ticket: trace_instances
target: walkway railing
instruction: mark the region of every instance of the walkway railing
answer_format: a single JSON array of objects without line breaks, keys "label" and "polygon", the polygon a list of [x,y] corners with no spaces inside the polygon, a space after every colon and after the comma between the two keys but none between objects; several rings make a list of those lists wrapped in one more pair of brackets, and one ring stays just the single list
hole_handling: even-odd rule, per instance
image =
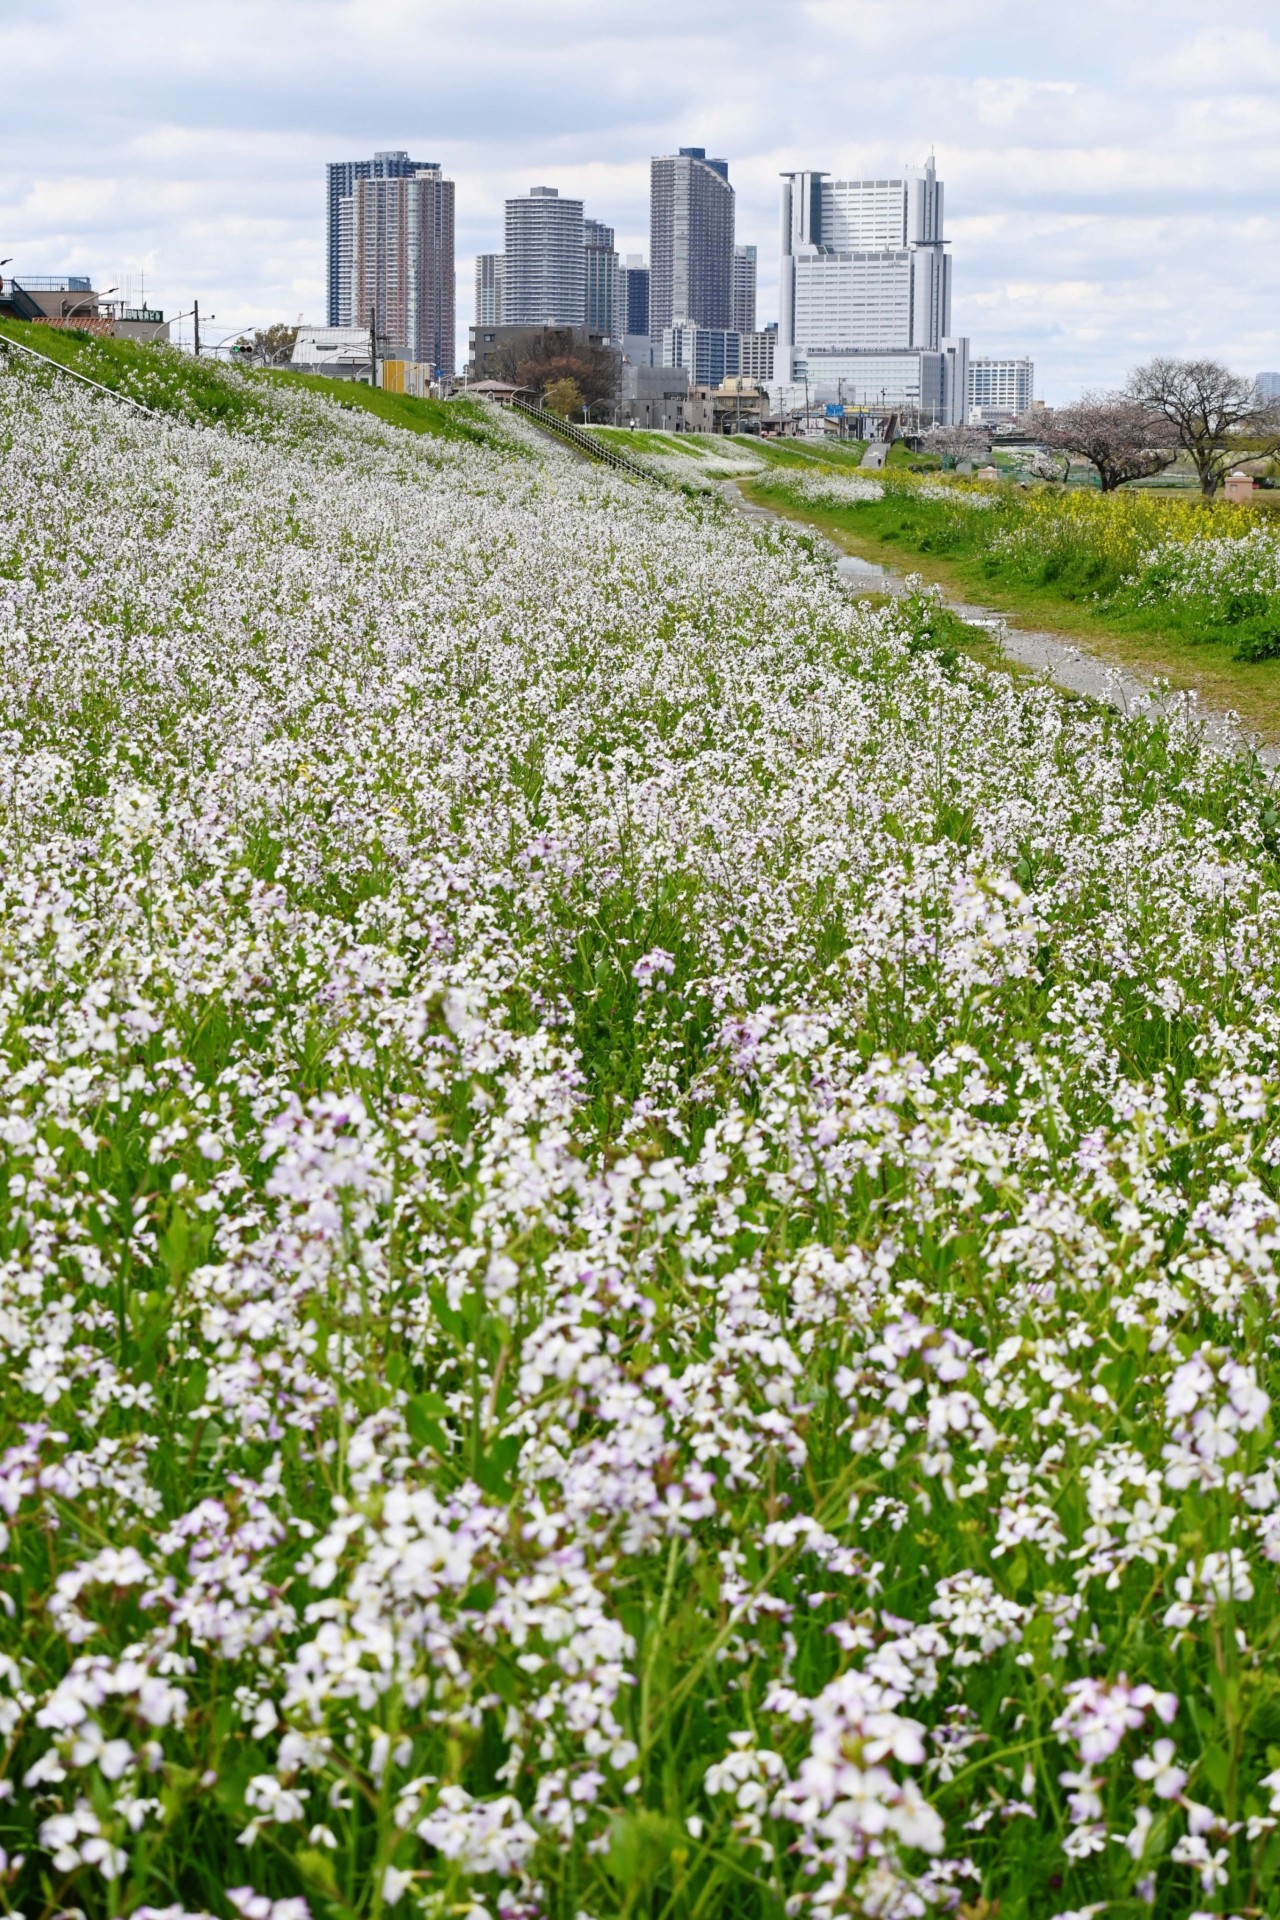
[{"label": "walkway railing", "polygon": [[517,397],[511,401],[512,408],[546,431],[552,433],[588,456],[633,477],[652,482],[656,477],[654,473],[562,417],[540,406]]}]

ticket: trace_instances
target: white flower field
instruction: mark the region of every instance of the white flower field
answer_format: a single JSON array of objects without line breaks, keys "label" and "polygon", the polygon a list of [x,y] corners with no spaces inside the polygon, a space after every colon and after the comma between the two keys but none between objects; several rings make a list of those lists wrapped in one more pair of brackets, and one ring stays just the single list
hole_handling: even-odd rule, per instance
[{"label": "white flower field", "polygon": [[13,1914],[267,1920],[671,1920],[1267,1914],[1280,1896],[1280,1490],[1276,1471],[1280,814],[1265,770],[1209,752],[1182,720],[1132,721],[933,646],[907,608],[860,609],[800,535],[754,528],[724,505],[601,472],[497,419],[472,441],[411,434],[261,381],[239,428],[144,417],[0,354],[0,1126],[4,1155],[0,1298],[0,1887]]}]

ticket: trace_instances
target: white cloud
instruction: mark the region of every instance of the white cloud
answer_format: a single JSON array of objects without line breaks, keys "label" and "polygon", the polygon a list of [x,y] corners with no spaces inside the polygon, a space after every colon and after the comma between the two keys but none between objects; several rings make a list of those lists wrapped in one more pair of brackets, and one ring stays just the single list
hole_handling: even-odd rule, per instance
[{"label": "white cloud", "polygon": [[472,255],[500,243],[502,199],[539,181],[581,194],[627,250],[647,247],[648,156],[682,143],[726,154],[738,195],[739,236],[759,244],[762,313],[775,299],[776,174],[795,165],[882,172],[937,149],[955,255],[956,322],[980,350],[1033,349],[1047,396],[1120,378],[1135,357],[1157,346],[1220,351],[1249,370],[1280,363],[1276,328],[1280,226],[1280,44],[1271,0],[1220,0],[1209,28],[1201,0],[950,0],[694,0],[659,15],[646,0],[486,0],[484,7],[404,0],[225,0],[199,9],[152,1],[0,0],[0,248],[31,273],[74,269],[110,279],[146,268],[148,289],[172,307],[201,303],[237,323],[323,310],[323,168],[327,159],[398,145],[442,162],[458,184],[459,335],[470,319]]}]

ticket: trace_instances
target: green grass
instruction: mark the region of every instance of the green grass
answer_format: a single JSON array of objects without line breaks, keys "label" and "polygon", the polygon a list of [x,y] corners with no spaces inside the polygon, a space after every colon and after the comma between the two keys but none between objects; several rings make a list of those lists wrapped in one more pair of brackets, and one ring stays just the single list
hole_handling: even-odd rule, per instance
[{"label": "green grass", "polygon": [[461,397],[447,402],[374,389],[362,383],[282,370],[272,370],[261,377],[321,395],[347,411],[364,411],[398,429],[452,439],[468,440],[478,444],[496,444],[500,437],[487,419],[481,404]]}]

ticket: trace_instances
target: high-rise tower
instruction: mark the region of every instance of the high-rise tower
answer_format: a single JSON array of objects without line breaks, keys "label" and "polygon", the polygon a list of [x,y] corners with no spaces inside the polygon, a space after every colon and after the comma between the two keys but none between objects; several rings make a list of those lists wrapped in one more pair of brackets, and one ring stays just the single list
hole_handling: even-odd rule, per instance
[{"label": "high-rise tower", "polygon": [[484,253],[477,256],[475,267],[475,323],[477,327],[492,327],[502,324],[504,316],[503,287],[505,265],[504,256],[499,253]]},{"label": "high-rise tower", "polygon": [[587,217],[584,222],[585,277],[585,321],[589,331],[613,339],[625,332],[624,290],[615,242],[614,228]]},{"label": "high-rise tower", "polygon": [[353,196],[357,179],[412,178],[417,172],[435,169],[436,162],[413,160],[404,151],[388,150],[376,153],[371,159],[329,163],[327,167],[327,307],[329,327],[353,325],[352,276],[354,257],[354,225]]},{"label": "high-rise tower", "polygon": [[757,289],[757,249],[754,244],[734,247],[732,328],[743,333],[754,333],[756,329]]},{"label": "high-rise tower", "polygon": [[353,266],[351,319],[345,324],[376,325],[379,354],[426,363],[449,377],[453,374],[455,345],[454,185],[437,167],[419,168],[412,177],[362,177],[355,180],[352,201]]},{"label": "high-rise tower", "polygon": [[682,148],[676,156],[655,157],[651,163],[649,332],[655,336],[673,325],[688,323],[720,330],[732,326],[734,258],[734,196],[724,159],[708,159],[703,148]]},{"label": "high-rise tower", "polygon": [[506,200],[504,245],[503,318],[506,325],[584,325],[586,294],[583,204],[580,200],[560,198],[557,188],[535,186],[527,196]]}]

